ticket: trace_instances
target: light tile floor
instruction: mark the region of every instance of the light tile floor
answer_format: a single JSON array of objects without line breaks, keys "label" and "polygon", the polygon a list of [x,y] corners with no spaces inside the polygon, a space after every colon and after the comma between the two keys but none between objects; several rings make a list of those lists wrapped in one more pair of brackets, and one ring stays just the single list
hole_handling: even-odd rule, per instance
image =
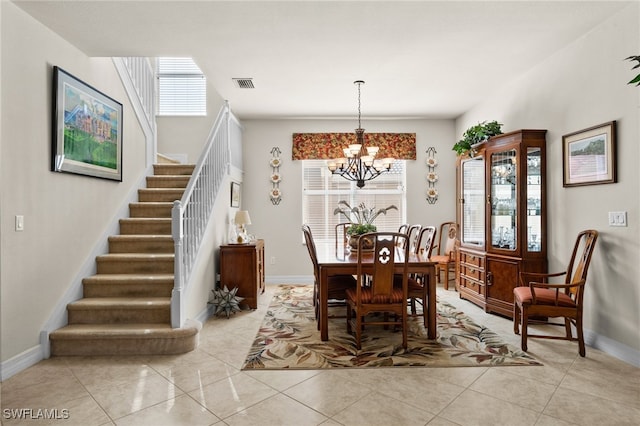
[{"label": "light tile floor", "polygon": [[[256,310],[238,313],[230,319],[212,318],[204,325],[197,350],[180,356],[63,358],[46,359],[1,383],[1,420],[3,425],[25,424],[30,425],[60,424],[69,425],[291,425],[546,425],[640,425],[640,370],[588,346],[586,358],[578,357],[576,343],[563,341],[530,340],[530,353],[544,363],[544,367],[395,368],[297,371],[239,371],[269,303],[274,287],[269,285]],[[520,336],[513,335],[511,320],[485,313],[474,305],[459,299],[457,293],[439,288],[438,295],[516,345]],[[54,414],[68,419],[49,421],[41,419],[19,420],[12,418],[12,409],[32,409],[32,416],[37,418],[39,409],[58,410]]]}]

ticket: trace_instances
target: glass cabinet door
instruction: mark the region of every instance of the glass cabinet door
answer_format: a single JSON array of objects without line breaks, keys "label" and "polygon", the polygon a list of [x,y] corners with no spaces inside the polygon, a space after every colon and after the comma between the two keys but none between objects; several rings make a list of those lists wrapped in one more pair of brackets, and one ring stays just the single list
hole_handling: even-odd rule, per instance
[{"label": "glass cabinet door", "polygon": [[527,197],[527,250],[531,252],[537,252],[541,251],[542,226],[541,225],[542,198],[541,193],[542,178],[541,173],[541,148],[537,147],[529,147],[527,150],[527,185],[526,189]]},{"label": "glass cabinet door", "polygon": [[490,243],[492,248],[503,250],[516,251],[516,243],[517,231],[516,227],[517,219],[517,198],[516,165],[517,151],[513,149],[505,151],[492,153],[490,157],[490,199],[491,207],[490,230],[491,234],[488,242]]},{"label": "glass cabinet door", "polygon": [[461,243],[466,245],[483,246],[485,237],[485,184],[484,186],[485,166],[484,159],[481,157],[467,159],[461,163],[461,193],[462,197],[461,202],[460,226],[461,234]]}]

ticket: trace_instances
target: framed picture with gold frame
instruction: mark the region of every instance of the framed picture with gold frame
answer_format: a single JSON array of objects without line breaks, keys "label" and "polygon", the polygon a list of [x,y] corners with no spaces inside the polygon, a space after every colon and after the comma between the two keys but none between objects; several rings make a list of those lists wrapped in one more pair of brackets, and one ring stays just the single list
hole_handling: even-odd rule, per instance
[{"label": "framed picture with gold frame", "polygon": [[569,187],[613,183],[617,182],[616,169],[616,120],[571,133],[563,136],[563,187]]}]

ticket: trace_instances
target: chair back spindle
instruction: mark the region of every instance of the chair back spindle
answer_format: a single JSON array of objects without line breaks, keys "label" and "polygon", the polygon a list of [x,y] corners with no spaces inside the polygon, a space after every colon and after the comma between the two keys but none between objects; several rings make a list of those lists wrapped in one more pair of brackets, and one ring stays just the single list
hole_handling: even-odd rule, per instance
[{"label": "chair back spindle", "polygon": [[432,252],[434,247],[434,243],[437,235],[437,231],[435,226],[426,226],[421,229],[418,239],[418,243],[416,244],[415,253],[424,252],[427,257],[431,257]]}]

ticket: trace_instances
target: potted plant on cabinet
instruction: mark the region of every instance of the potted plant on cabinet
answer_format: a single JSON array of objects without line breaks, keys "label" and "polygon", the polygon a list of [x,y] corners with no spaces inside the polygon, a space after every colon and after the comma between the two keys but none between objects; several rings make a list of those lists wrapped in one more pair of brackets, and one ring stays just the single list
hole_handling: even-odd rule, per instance
[{"label": "potted plant on cabinet", "polygon": [[498,135],[503,133],[501,129],[502,124],[494,120],[490,122],[485,121],[469,128],[464,133],[462,139],[454,144],[452,149],[459,155],[463,155],[467,153],[474,155],[474,145],[478,144],[487,140],[492,136]]},{"label": "potted plant on cabinet", "polygon": [[[354,249],[357,249],[358,239],[364,234],[377,231],[377,227],[373,223],[376,218],[381,214],[385,214],[390,210],[398,210],[395,205],[391,205],[385,208],[376,209],[375,207],[366,207],[364,203],[361,203],[357,206],[353,207],[346,201],[343,200],[338,203],[338,207],[334,211],[334,215],[339,214],[345,217],[350,224],[347,230],[347,234],[349,237],[349,246]],[[373,249],[373,241],[365,242],[365,248]]]},{"label": "potted plant on cabinet", "polygon": [[[632,70],[640,67],[640,56],[634,55],[626,58],[626,60],[635,61],[639,62],[634,66],[632,68]],[[636,86],[640,86],[640,74],[639,74],[634,78],[627,83],[630,84],[635,84]]]}]

